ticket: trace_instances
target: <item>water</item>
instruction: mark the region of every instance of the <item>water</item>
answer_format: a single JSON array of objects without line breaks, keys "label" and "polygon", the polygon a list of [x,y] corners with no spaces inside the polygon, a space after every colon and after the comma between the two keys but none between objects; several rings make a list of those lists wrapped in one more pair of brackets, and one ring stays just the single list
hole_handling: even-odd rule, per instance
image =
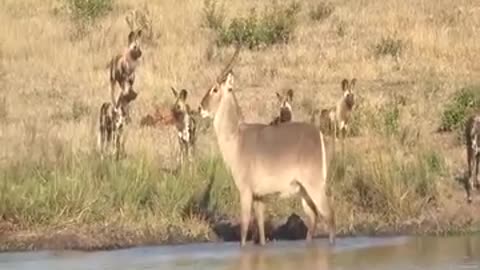
[{"label": "water", "polygon": [[143,247],[110,251],[85,252],[73,251],[51,251],[6,253],[0,254],[0,269],[18,270],[31,269],[45,270],[68,269],[74,270],[79,269],[114,269],[118,270],[131,269],[161,269],[184,270],[204,269],[221,270],[226,269],[233,270],[278,269],[282,270],[321,269],[329,270],[334,269],[341,270],[374,269],[409,270],[480,269],[480,235],[471,235],[458,237],[424,237],[420,238],[406,237],[371,238],[367,237],[339,238],[335,247],[329,247],[325,239],[318,239],[312,245],[308,245],[303,241],[269,243],[264,247],[250,245],[244,249],[240,249],[238,243],[215,243],[175,246]]}]

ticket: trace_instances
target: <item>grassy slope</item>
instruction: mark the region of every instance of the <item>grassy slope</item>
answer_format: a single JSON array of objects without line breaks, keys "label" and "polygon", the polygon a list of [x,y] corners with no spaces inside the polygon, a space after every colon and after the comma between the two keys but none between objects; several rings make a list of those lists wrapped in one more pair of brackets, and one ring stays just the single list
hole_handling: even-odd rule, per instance
[{"label": "grassy slope", "polygon": [[[113,247],[131,244],[213,238],[208,223],[196,217],[182,217],[183,210],[202,193],[213,174],[215,180],[207,207],[219,214],[235,217],[237,212],[237,194],[219,159],[212,130],[200,135],[198,160],[192,170],[173,176],[161,169],[175,167],[176,140],[171,129],[137,129],[137,121],[130,130],[127,144],[128,158],[118,164],[101,164],[93,152],[98,105],[109,97],[106,71],[103,67],[111,56],[123,47],[126,31],[124,15],[133,5],[132,1],[118,0],[113,11],[98,23],[98,28],[80,40],[71,40],[76,28],[63,14],[55,15],[53,11],[59,4],[55,1],[44,1],[42,6],[31,0],[2,0],[5,8],[1,10],[0,78],[2,82],[0,120],[1,167],[0,196],[0,249],[36,247]],[[480,24],[480,10],[475,0],[451,1],[345,1],[331,1],[335,7],[333,15],[321,22],[312,21],[305,9],[315,1],[304,1],[294,39],[288,46],[276,46],[260,51],[244,51],[235,69],[240,103],[248,120],[267,122],[275,113],[275,91],[292,87],[295,92],[295,119],[307,119],[310,108],[331,106],[340,95],[340,79],[354,77],[358,79],[358,113],[354,125],[358,135],[347,143],[349,157],[341,161],[332,180],[340,233],[417,231],[444,232],[478,228],[478,201],[471,206],[465,206],[463,190],[452,179],[464,166],[464,149],[449,135],[442,136],[433,133],[439,123],[441,109],[451,94],[464,85],[479,83],[480,65],[480,44],[476,38]],[[134,106],[136,119],[150,111],[154,105],[171,102],[170,85],[191,90],[190,103],[196,105],[232,50],[213,47],[214,33],[201,27],[203,2],[193,1],[145,1],[154,19],[154,31],[159,37],[156,44],[147,46],[136,84],[141,93]],[[404,49],[401,58],[376,57],[373,49],[383,38],[390,36],[403,41]],[[270,204],[269,215],[283,217],[300,208],[294,200]],[[246,14],[256,1],[229,1],[226,10],[227,18]],[[406,97],[406,105],[398,105],[398,114],[391,110],[393,93]]]}]

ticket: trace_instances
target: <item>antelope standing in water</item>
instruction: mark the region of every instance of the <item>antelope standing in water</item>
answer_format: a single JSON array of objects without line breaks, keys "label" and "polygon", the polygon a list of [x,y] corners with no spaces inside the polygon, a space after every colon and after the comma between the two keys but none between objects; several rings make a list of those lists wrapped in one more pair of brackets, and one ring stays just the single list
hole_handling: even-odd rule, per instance
[{"label": "antelope standing in water", "polygon": [[467,159],[468,167],[466,188],[467,192],[467,201],[470,203],[472,200],[471,194],[471,190],[475,187],[477,190],[480,189],[480,182],[478,177],[480,157],[480,114],[476,114],[469,117],[466,122],[465,129],[466,146],[467,154]]},{"label": "antelope standing in water", "polygon": [[326,193],[327,186],[327,170],[331,152],[327,150],[323,134],[312,124],[300,122],[289,122],[275,126],[259,123],[246,123],[236,98],[234,90],[234,77],[231,67],[240,50],[240,45],[234,55],[214,84],[205,94],[198,109],[203,117],[213,117],[213,123],[218,145],[224,161],[231,172],[240,195],[241,216],[240,220],[241,236],[240,245],[245,247],[252,206],[256,217],[259,234],[259,245],[265,245],[264,214],[264,200],[268,194],[278,194],[282,197],[288,197],[295,194],[300,194],[304,210],[307,216],[307,223],[308,230],[306,239],[309,243],[315,234],[316,224],[320,217],[328,223],[330,244],[335,242],[335,220],[333,207]]},{"label": "antelope standing in water", "polygon": [[174,96],[175,96],[176,100],[171,109],[173,120],[175,124],[177,131],[178,139],[180,147],[180,160],[183,162],[186,156],[188,159],[193,155],[196,139],[196,122],[193,116],[193,112],[190,108],[186,101],[188,94],[187,90],[183,89],[178,92],[173,86],[171,89]]},{"label": "antelope standing in water", "polygon": [[292,121],[293,116],[292,107],[293,95],[293,91],[294,90],[290,89],[283,96],[277,92],[276,95],[278,99],[280,106],[280,114],[272,120],[269,124],[271,125],[275,125],[286,122]]},{"label": "antelope standing in water", "polygon": [[120,105],[118,109],[115,109],[113,104],[110,102],[103,102],[100,108],[99,122],[98,139],[98,145],[101,157],[102,161],[103,160],[105,152],[111,148],[113,143],[113,151],[117,160],[120,158],[120,154],[123,148],[122,136],[127,114],[123,105]]}]

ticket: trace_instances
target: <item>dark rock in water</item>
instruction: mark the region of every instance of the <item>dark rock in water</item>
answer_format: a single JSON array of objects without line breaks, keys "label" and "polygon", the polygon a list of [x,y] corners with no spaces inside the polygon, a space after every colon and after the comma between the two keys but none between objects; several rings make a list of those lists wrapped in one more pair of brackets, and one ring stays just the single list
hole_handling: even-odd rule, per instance
[{"label": "dark rock in water", "polygon": [[301,218],[297,214],[293,213],[288,218],[285,224],[280,226],[274,231],[273,236],[274,239],[295,240],[301,239],[305,239],[307,232],[307,227]]}]

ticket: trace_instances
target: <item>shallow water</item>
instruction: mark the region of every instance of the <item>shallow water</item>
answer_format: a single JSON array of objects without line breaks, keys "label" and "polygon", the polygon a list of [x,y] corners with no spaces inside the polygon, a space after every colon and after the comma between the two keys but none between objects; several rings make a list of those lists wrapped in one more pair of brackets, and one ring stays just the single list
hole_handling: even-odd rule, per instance
[{"label": "shallow water", "polygon": [[219,243],[195,244],[176,246],[144,247],[110,251],[85,252],[73,251],[51,251],[6,253],[0,254],[0,269],[18,270],[29,269],[72,269],[115,269],[119,270],[128,269],[167,269],[180,270],[207,269],[224,270],[283,269],[287,270],[314,269],[336,269],[340,270],[361,269],[387,269],[396,270],[413,269],[417,270],[434,269],[438,270],[449,269],[480,269],[480,234],[467,236],[453,237],[399,237],[377,238],[362,237],[348,238],[338,238],[335,247],[330,247],[325,239],[319,239],[309,246],[303,241],[286,241],[270,243],[263,247],[250,245],[244,249],[240,249],[238,243]]}]

